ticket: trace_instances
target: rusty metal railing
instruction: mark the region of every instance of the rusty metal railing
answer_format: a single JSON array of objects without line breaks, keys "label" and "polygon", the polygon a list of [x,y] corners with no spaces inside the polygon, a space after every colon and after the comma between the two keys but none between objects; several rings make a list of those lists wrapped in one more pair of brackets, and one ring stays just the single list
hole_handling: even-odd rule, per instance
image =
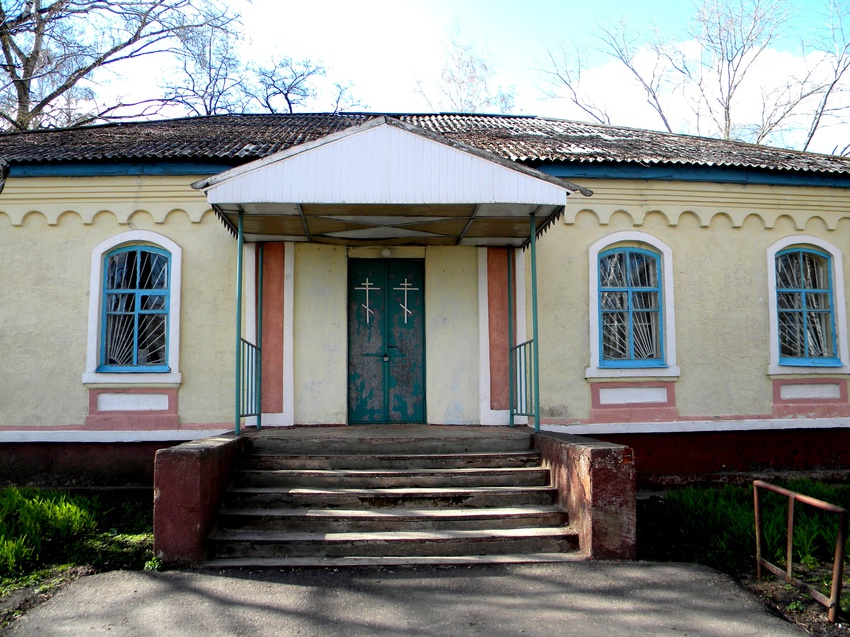
[{"label": "rusty metal railing", "polygon": [[[778,577],[804,590],[814,599],[827,608],[829,621],[836,623],[841,612],[840,599],[843,581],[843,570],[848,528],[848,511],[841,507],[759,480],[754,480],[754,497],[756,544],[757,578],[762,578],[762,567]],[[795,501],[831,513],[838,515],[838,529],[834,557],[831,591],[829,598],[805,582],[793,576],[793,551],[794,507]],[[786,567],[784,571],[764,558],[762,552],[764,541],[764,529],[761,502],[759,492],[760,488],[788,498],[787,547]]]}]

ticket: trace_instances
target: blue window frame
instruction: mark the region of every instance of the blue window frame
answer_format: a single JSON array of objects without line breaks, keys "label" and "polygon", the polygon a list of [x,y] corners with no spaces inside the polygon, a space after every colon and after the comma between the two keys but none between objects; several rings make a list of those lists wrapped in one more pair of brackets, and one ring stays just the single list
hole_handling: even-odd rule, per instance
[{"label": "blue window frame", "polygon": [[629,247],[611,249],[600,253],[598,260],[599,281],[600,367],[665,367],[663,346],[662,273],[659,255],[647,250]]},{"label": "blue window frame", "polygon": [[779,345],[779,365],[812,366],[841,366],[837,351],[832,282],[832,260],[830,254],[809,248],[793,248],[777,253],[775,258],[776,290],[776,304]]},{"label": "blue window frame", "polygon": [[100,360],[98,371],[119,372],[157,372],[170,371],[168,363],[169,287],[170,253],[155,247],[139,245],[119,248],[105,255],[103,285]]}]

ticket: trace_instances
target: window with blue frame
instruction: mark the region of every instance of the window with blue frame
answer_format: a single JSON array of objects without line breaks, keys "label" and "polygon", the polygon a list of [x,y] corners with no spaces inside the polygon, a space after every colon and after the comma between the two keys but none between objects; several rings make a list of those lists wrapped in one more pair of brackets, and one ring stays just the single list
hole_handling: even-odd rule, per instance
[{"label": "window with blue frame", "polygon": [[830,254],[809,248],[791,248],[777,253],[775,258],[776,278],[776,304],[779,345],[779,365],[812,366],[837,366],[841,364],[837,355],[832,278],[832,264]]},{"label": "window with blue frame", "polygon": [[664,367],[663,336],[662,290],[660,256],[648,250],[631,247],[621,247],[599,253],[598,264],[599,277],[600,349],[600,367]]},{"label": "window with blue frame", "polygon": [[99,371],[116,372],[168,372],[169,273],[170,255],[167,251],[150,246],[136,245],[115,249],[104,257],[103,304]]}]

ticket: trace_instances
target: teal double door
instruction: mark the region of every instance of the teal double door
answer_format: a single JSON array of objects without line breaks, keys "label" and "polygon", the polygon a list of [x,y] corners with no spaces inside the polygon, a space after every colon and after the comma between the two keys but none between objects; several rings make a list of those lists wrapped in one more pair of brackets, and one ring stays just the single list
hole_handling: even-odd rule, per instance
[{"label": "teal double door", "polygon": [[349,351],[348,416],[350,424],[385,423],[425,423],[425,380],[424,265],[421,260],[350,259],[348,269],[348,347]]}]

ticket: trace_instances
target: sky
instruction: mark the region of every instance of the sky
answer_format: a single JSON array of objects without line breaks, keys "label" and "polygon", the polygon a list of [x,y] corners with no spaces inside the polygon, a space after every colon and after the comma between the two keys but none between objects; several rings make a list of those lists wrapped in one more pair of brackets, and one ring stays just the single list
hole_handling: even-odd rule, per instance
[{"label": "sky", "polygon": [[626,12],[637,27],[683,25],[687,20],[688,0],[592,0],[371,0],[351,1],[325,0],[320,3],[294,2],[290,0],[255,0],[241,9],[246,33],[250,38],[253,55],[274,51],[322,61],[334,79],[353,82],[352,92],[372,111],[420,112],[429,110],[426,102],[416,94],[416,81],[435,82],[443,63],[444,44],[455,28],[477,44],[496,72],[495,85],[515,91],[517,113],[557,116],[564,108],[543,97],[539,70],[546,65],[546,49],[560,42],[580,41],[594,46],[588,33],[602,17]]},{"label": "sky", "polygon": [[[493,87],[514,93],[513,113],[589,121],[569,100],[546,97],[547,84],[543,70],[548,67],[547,51],[555,51],[562,45],[586,49],[590,63],[584,79],[589,91],[607,105],[613,116],[613,123],[642,128],[658,128],[662,124],[624,68],[601,52],[597,38],[598,26],[625,16],[633,33],[647,34],[658,28],[672,42],[685,44],[693,9],[691,0],[323,0],[315,2],[287,0],[228,0],[242,16],[243,38],[240,44],[241,57],[262,63],[281,55],[321,62],[327,70],[327,78],[318,82],[328,90],[302,110],[325,111],[332,109],[332,82],[350,84],[351,95],[360,102],[353,110],[376,112],[430,112],[441,109],[435,98],[433,107],[416,91],[419,82],[433,98],[446,55],[446,44],[453,31],[472,42],[494,71]],[[787,36],[765,55],[763,66],[752,73],[774,78],[788,70],[802,71],[808,62],[797,52],[795,35],[812,30],[824,21],[824,0],[784,0],[792,13]],[[831,152],[850,140],[850,127],[834,122],[820,133],[810,151]],[[693,111],[681,105],[670,112],[676,132],[703,133],[693,127]],[[760,114],[760,94],[742,95],[740,108],[754,118]],[[775,144],[798,148],[802,127],[771,140]],[[149,82],[156,82],[158,68],[147,69]],[[141,86],[141,74],[135,78]]]}]

